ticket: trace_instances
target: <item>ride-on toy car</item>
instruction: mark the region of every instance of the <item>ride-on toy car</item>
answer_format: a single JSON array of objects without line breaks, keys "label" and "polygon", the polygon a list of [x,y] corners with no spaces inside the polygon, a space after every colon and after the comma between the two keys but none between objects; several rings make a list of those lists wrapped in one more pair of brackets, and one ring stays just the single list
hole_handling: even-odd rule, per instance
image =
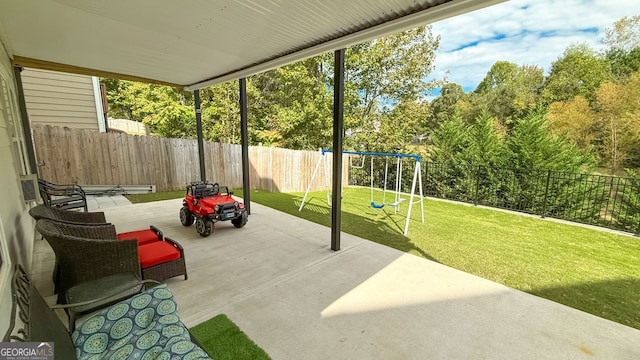
[{"label": "ride-on toy car", "polygon": [[[191,226],[195,221],[197,233],[205,238],[213,232],[215,222],[230,220],[236,228],[242,228],[248,222],[248,216],[243,203],[237,201],[230,195],[234,194],[229,190],[227,186],[221,186],[217,183],[201,182],[192,182],[186,189],[186,194],[183,202],[183,206],[180,210],[180,220],[183,226]],[[224,188],[224,192],[220,191]]]}]

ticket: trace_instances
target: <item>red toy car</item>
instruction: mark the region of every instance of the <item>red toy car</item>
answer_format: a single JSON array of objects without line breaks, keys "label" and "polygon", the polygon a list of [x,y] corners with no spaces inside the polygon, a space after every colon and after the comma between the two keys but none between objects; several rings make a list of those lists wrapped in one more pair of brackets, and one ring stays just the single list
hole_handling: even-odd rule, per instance
[{"label": "red toy car", "polygon": [[[197,233],[205,238],[213,232],[215,222],[231,220],[232,224],[237,228],[242,228],[248,222],[248,215],[243,203],[237,201],[230,195],[234,194],[225,186],[221,187],[218,183],[200,182],[192,182],[186,189],[186,194],[183,202],[183,206],[180,210],[180,220],[183,226],[191,226],[195,221]],[[222,187],[226,191],[222,193],[220,191]]]}]

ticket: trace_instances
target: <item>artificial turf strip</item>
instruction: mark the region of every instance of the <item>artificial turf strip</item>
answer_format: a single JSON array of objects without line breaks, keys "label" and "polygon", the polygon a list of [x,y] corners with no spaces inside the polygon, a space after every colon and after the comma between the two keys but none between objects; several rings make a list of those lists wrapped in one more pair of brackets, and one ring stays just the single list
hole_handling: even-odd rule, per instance
[{"label": "artificial turf strip", "polygon": [[[382,209],[373,209],[370,205],[370,196],[368,188],[344,188],[342,204],[342,231],[413,254],[424,257],[481,277],[635,328],[640,329],[640,260],[640,239],[553,222],[526,216],[448,202],[425,200],[425,224],[420,223],[420,205],[413,206],[408,238],[402,235],[407,206],[403,204],[401,213],[395,215],[392,207],[386,206]],[[297,211],[304,193],[271,193],[263,191],[251,191],[251,201],[327,226],[331,226],[331,211],[324,191],[311,193],[302,211]],[[242,196],[241,191],[236,191],[237,196]],[[380,200],[383,194],[376,194]]]},{"label": "artificial turf strip", "polygon": [[206,352],[214,359],[222,359],[237,360],[270,359],[269,355],[250,339],[226,315],[222,314],[213,318],[190,329],[190,331]]}]

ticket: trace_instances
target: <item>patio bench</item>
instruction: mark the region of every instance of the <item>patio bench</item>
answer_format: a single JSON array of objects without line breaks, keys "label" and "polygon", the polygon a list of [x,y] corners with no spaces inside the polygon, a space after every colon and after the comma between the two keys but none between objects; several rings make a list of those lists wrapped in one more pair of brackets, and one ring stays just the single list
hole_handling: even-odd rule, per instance
[{"label": "patio bench", "polygon": [[86,213],[88,210],[85,191],[79,185],[73,184],[55,184],[42,179],[38,179],[38,186],[41,197],[45,205],[59,209],[68,210],[82,208]]},{"label": "patio bench", "polygon": [[[189,359],[211,359],[180,320],[177,310],[177,305],[167,285],[160,285],[105,308],[89,316],[70,334],[52,308],[48,306],[25,272],[20,266],[16,266],[11,285],[12,302],[9,327],[3,338],[3,342],[35,342],[50,348],[53,343],[53,353],[56,359],[80,360],[98,358]],[[22,328],[16,330],[16,323],[22,324]]]}]

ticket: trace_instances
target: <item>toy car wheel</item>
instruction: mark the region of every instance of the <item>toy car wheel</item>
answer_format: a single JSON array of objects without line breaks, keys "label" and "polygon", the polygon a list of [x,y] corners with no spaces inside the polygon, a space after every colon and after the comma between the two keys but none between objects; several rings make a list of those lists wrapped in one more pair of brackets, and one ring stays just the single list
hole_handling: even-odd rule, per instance
[{"label": "toy car wheel", "polygon": [[189,226],[193,224],[194,222],[194,217],[193,215],[187,206],[185,206],[180,209],[180,220],[183,226]]},{"label": "toy car wheel", "polygon": [[248,216],[246,212],[243,212],[241,216],[235,219],[231,220],[232,224],[237,228],[241,228],[246,225],[246,224],[248,220]]},{"label": "toy car wheel", "polygon": [[208,236],[212,233],[213,229],[213,222],[207,219],[205,219],[201,217],[198,217],[195,223],[196,229],[196,230],[199,235],[203,237],[207,237]]}]

